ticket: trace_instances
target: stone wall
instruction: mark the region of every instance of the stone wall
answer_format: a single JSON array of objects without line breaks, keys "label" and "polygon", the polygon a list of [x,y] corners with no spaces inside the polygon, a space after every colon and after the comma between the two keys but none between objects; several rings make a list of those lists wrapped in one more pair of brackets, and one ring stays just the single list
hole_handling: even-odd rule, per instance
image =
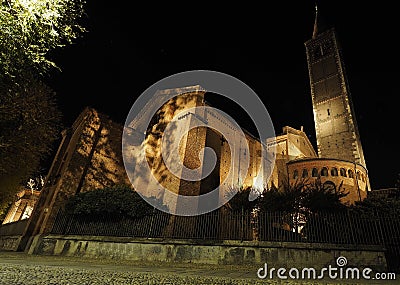
[{"label": "stone wall", "polygon": [[2,250],[17,251],[17,250],[22,238],[22,236],[28,224],[28,219],[24,219],[26,220],[22,220],[5,224],[1,225],[0,226],[0,250]]},{"label": "stone wall", "polygon": [[192,263],[240,265],[254,265],[255,270],[267,262],[269,266],[291,268],[311,267],[318,269],[331,265],[336,267],[336,259],[341,256],[347,258],[347,267],[357,267],[362,268],[369,267],[374,270],[382,272],[388,270],[383,248],[371,246],[351,246],[328,244],[315,244],[286,242],[226,241],[169,240],[120,238],[112,237],[76,236],[63,236],[49,235],[47,236],[36,236],[29,253],[41,255],[78,256],[91,258],[124,260]]},{"label": "stone wall", "polygon": [[0,250],[13,251],[17,251],[18,247],[22,237],[23,236],[20,235],[16,236],[0,236]]},{"label": "stone wall", "polygon": [[63,207],[67,199],[75,194],[117,184],[130,184],[123,165],[121,150],[121,140],[122,126],[115,123],[106,116],[91,108],[86,108],[77,119],[72,127],[63,133],[63,140],[60,145],[57,153],[47,177],[38,202],[32,214],[29,230],[26,236],[49,232],[51,229],[59,209]]}]

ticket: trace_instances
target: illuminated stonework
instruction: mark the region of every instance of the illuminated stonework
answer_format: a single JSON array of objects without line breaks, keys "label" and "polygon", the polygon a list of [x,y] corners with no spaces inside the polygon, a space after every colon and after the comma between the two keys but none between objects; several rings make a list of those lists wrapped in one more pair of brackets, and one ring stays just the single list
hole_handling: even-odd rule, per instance
[{"label": "illuminated stonework", "polygon": [[[147,130],[146,145],[146,157],[154,176],[170,191],[184,195],[200,195],[209,191],[228,177],[227,181],[232,187],[249,186],[261,188],[273,185],[279,187],[287,182],[294,183],[307,172],[307,176],[311,181],[319,176],[323,183],[328,182],[336,188],[340,185],[351,194],[342,202],[349,203],[364,199],[370,189],[368,173],[361,144],[338,42],[333,29],[315,35],[305,43],[309,72],[317,142],[317,154],[304,131],[285,126],[281,134],[264,142],[260,141],[245,130],[245,141],[235,141],[234,145],[239,146],[248,144],[249,153],[241,151],[231,157],[230,149],[220,132],[204,127],[190,130],[180,143],[178,160],[189,168],[197,168],[202,162],[198,152],[205,147],[213,148],[218,158],[217,165],[210,175],[201,181],[187,181],[178,176],[171,174],[163,162],[160,150],[162,132],[167,124],[178,114],[182,113],[180,119],[188,126],[199,117],[184,111],[192,107],[207,106],[201,87],[194,93],[178,92],[183,95],[172,99],[160,109]],[[27,238],[49,232],[57,214],[68,198],[80,192],[118,184],[131,184],[125,170],[121,150],[123,126],[112,121],[107,116],[87,107],[79,116],[71,127],[63,132],[63,137],[46,179],[45,184],[31,216],[25,236]],[[265,162],[260,160],[260,144],[265,144],[268,150],[274,149],[276,159],[269,181],[262,175]],[[241,181],[236,174],[241,168],[241,159],[245,156],[251,157],[246,177]],[[224,119],[210,113],[201,115],[222,130],[226,127]],[[134,146],[129,150],[133,162],[137,154]],[[142,187],[146,188],[145,177],[138,175],[137,179],[143,179]],[[171,90],[159,90],[158,92],[171,92]],[[229,169],[233,174],[227,177]],[[179,89],[189,88],[176,86]]]},{"label": "illuminated stonework", "polygon": [[[266,169],[267,161],[261,162],[261,142],[248,132],[242,129],[244,136],[235,136],[236,129],[231,126],[229,120],[220,113],[216,112],[214,108],[200,108],[204,107],[212,107],[204,100],[206,93],[200,86],[190,86],[185,88],[169,89],[157,91],[156,95],[171,94],[179,94],[168,101],[156,112],[146,133],[145,146],[147,161],[151,169],[151,173],[145,175],[152,175],[162,187],[161,193],[157,193],[157,198],[161,198],[170,205],[176,205],[177,201],[169,201],[177,196],[166,197],[164,189],[180,195],[189,196],[198,196],[210,192],[218,187],[222,187],[228,189],[244,187],[254,187],[260,190],[267,185],[267,176],[262,170]],[[168,169],[162,155],[163,146],[174,141],[179,141],[179,154],[171,159],[175,170],[174,174]],[[150,198],[155,186],[149,183],[150,178],[142,175],[132,175],[131,181],[133,185],[140,188],[143,195]],[[202,151],[206,148],[212,148],[216,156],[216,164],[209,175],[203,175],[205,171],[204,166],[207,159]],[[140,160],[142,146],[129,145],[126,149],[128,153],[125,154],[133,168],[136,164],[131,162]],[[190,169],[198,169],[203,179],[192,181],[185,179],[183,174],[183,167]],[[224,201],[229,193],[219,190],[219,201]],[[212,127],[201,127],[191,128],[199,120]],[[173,125],[172,132],[164,136],[165,127]],[[223,134],[231,133],[234,139],[228,141]],[[246,159],[250,160],[247,168],[243,163]],[[127,129],[130,135],[134,135],[135,130]],[[239,174],[244,171],[248,171],[244,178]],[[179,140],[181,133],[185,135]],[[214,204],[219,202],[212,199]],[[143,112],[147,112],[146,106]],[[172,120],[178,120],[177,124]]]},{"label": "illuminated stonework", "polygon": [[[340,169],[344,165],[349,163],[354,165],[361,174],[361,179],[355,179],[351,184],[349,178],[342,177],[344,182],[349,182],[346,187],[351,188],[352,194],[348,196],[347,201],[351,202],[365,198],[365,193],[371,190],[367,169],[356,119],[355,112],[346,76],[341,47],[334,28],[322,30],[317,27],[318,23],[316,15],[313,37],[305,43],[314,116],[317,143],[318,155],[321,159],[321,167],[329,161],[328,169]],[[337,187],[341,180],[336,177],[332,177]],[[304,162],[295,162],[296,166]],[[318,163],[316,161],[307,163]]]},{"label": "illuminated stonework", "polygon": [[334,187],[336,191],[342,190],[344,192],[349,192],[346,197],[342,198],[342,203],[351,204],[355,201],[360,201],[367,197],[367,192],[369,188],[367,170],[361,165],[348,161],[324,158],[305,158],[303,159],[294,160],[287,163],[290,184],[294,184],[300,181],[307,183],[315,182],[316,179],[320,179],[323,184],[329,184]]},{"label": "illuminated stonework", "polygon": [[78,117],[70,128],[62,131],[62,139],[49,171],[46,178],[38,200],[32,213],[28,226],[27,235],[42,233],[50,230],[55,220],[57,213],[64,205],[68,198],[78,193],[117,184],[125,184],[129,185],[129,180],[124,169],[121,152],[121,140],[122,126],[112,121],[105,115],[98,112],[92,108],[85,108]]},{"label": "illuminated stonework", "polygon": [[271,177],[267,185],[267,186],[271,187],[272,186],[279,187],[284,184],[288,180],[288,176],[286,164],[290,161],[296,159],[308,157],[314,158],[318,157],[311,143],[302,128],[298,130],[288,126],[284,126],[281,134],[267,141],[267,146],[268,150],[273,144],[275,146],[276,156],[275,162],[275,166]]},{"label": "illuminated stonework", "polygon": [[33,209],[39,197],[40,191],[34,190],[22,189],[16,196],[16,200],[11,207],[8,212],[2,224],[6,224],[9,223],[27,219],[31,216]]},{"label": "illuminated stonework", "polygon": [[305,43],[307,56],[315,125],[317,139],[318,153],[320,157],[341,159],[354,162],[366,166],[357,125],[356,118],[346,77],[340,47],[334,29],[330,29],[317,35],[312,39]]}]

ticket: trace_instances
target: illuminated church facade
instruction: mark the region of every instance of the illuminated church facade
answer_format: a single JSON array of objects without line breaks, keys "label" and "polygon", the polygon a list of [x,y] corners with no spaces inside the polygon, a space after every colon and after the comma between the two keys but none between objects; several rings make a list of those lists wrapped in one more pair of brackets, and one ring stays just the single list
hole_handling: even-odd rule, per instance
[{"label": "illuminated church facade", "polygon": [[[247,186],[268,187],[274,185],[278,188],[286,183],[293,184],[303,179],[312,182],[318,179],[324,184],[350,193],[342,201],[351,203],[364,199],[370,189],[368,173],[363,152],[339,43],[334,28],[318,32],[317,17],[313,35],[305,44],[309,74],[317,143],[316,151],[304,131],[287,126],[283,127],[282,132],[274,137],[262,142],[244,130],[246,141],[235,141],[234,145],[239,146],[246,143],[250,153],[231,155],[221,133],[203,127],[189,131],[181,145],[179,152],[181,161],[189,168],[196,168],[200,162],[198,152],[205,147],[212,147],[218,157],[216,167],[204,181],[185,181],[176,176],[166,173],[165,165],[157,159],[160,141],[151,142],[149,165],[153,168],[153,174],[162,180],[163,185],[175,193],[186,195],[200,195],[208,191],[207,189],[224,181],[233,187]],[[39,234],[48,233],[51,229],[58,212],[63,206],[68,198],[79,193],[118,184],[131,184],[125,169],[121,147],[124,127],[92,108],[85,108],[71,127],[62,133],[63,137],[29,221],[24,235],[26,240],[21,245],[29,244],[28,239]],[[208,105],[204,99],[207,94],[200,86],[178,87],[183,96],[175,98],[163,107],[163,114],[168,114],[169,119],[163,118],[164,122],[178,115],[190,125],[191,121],[200,118],[190,114],[183,116],[186,109]],[[261,143],[269,150],[274,149],[275,161],[272,169],[268,169],[260,155]],[[239,181],[237,174],[241,160],[240,155],[249,155],[250,163],[244,179]],[[223,128],[229,129],[223,118],[211,113],[202,114],[202,119],[213,122]],[[234,170],[227,179],[228,168],[233,166]],[[153,129],[161,122],[159,118],[152,127]],[[171,92],[172,90],[159,90],[159,92]],[[272,174],[263,176],[263,171]],[[147,177],[137,177],[145,181]]]}]

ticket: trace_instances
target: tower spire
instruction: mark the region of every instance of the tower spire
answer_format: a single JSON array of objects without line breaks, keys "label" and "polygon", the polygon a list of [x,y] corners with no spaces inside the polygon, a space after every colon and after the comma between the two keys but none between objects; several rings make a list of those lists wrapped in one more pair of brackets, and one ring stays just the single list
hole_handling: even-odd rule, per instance
[{"label": "tower spire", "polygon": [[313,40],[316,36],[318,32],[318,7],[316,2],[315,5],[315,18],[313,30],[312,38]]}]

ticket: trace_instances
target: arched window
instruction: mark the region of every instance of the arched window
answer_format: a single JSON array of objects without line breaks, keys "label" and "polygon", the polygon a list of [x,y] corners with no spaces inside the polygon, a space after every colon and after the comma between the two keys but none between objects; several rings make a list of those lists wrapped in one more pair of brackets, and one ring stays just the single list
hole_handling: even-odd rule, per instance
[{"label": "arched window", "polygon": [[294,170],[293,175],[293,179],[297,179],[298,177],[298,170]]},{"label": "arched window", "polygon": [[312,177],[317,177],[318,175],[318,169],[317,168],[313,168],[312,171]]},{"label": "arched window", "polygon": [[340,168],[340,176],[347,177],[346,172],[347,171],[343,168]]},{"label": "arched window", "polygon": [[338,171],[336,167],[333,167],[330,172],[331,172],[331,176],[338,176]]},{"label": "arched window", "polygon": [[361,179],[360,171],[357,171],[356,174],[358,180],[362,180]]},{"label": "arched window", "polygon": [[328,176],[328,169],[325,167],[324,166],[321,170],[321,176]]},{"label": "arched window", "polygon": [[365,181],[365,177],[363,173],[361,173],[361,178],[364,183]]},{"label": "arched window", "polygon": [[308,170],[307,169],[303,169],[302,174],[302,178],[307,178],[308,176]]},{"label": "arched window", "polygon": [[354,174],[352,170],[350,168],[348,171],[348,177],[350,178],[354,178]]}]

